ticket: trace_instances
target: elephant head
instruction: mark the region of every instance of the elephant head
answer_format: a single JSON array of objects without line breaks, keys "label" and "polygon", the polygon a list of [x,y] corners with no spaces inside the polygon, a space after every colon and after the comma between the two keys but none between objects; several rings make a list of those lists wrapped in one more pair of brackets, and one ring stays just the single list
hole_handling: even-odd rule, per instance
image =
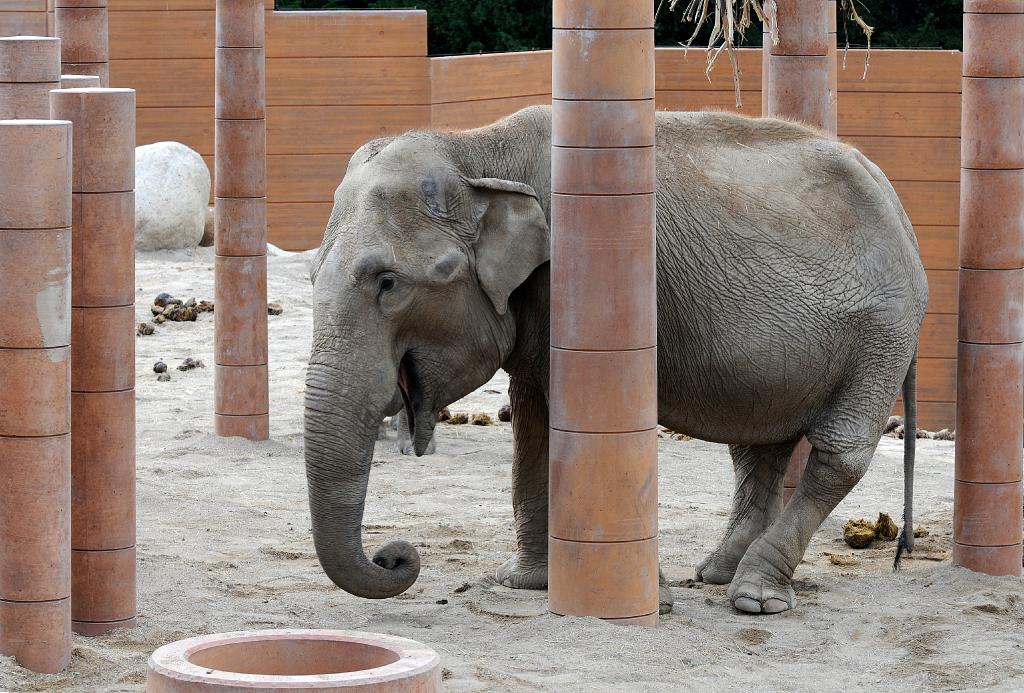
[{"label": "elephant head", "polygon": [[478,175],[485,164],[452,143],[454,135],[412,133],[398,138],[371,142],[354,154],[335,196],[333,211],[312,272],[315,300],[313,338],[305,397],[305,453],[314,543],[320,563],[335,584],[356,596],[382,599],[402,593],[416,581],[420,556],[410,543],[395,540],[381,547],[370,561],[362,548],[362,520],[377,427],[397,390],[402,395],[416,454],[421,456],[430,442],[438,411],[487,382],[514,346],[516,325],[509,309],[509,297],[549,256],[549,234],[544,208],[536,190],[524,182]]}]

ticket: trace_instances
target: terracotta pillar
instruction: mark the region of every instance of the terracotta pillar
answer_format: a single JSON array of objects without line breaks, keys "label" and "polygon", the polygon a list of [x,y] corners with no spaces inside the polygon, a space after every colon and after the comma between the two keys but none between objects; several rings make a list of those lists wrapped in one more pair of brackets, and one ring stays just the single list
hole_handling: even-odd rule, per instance
[{"label": "terracotta pillar", "polygon": [[51,114],[73,122],[74,143],[73,206],[74,220],[72,310],[72,551],[72,614],[75,633],[97,636],[113,629],[135,626],[135,389],[134,220],[135,90],[89,88],[54,90],[51,94]]},{"label": "terracotta pillar", "polygon": [[828,50],[829,28],[828,13],[833,5],[827,0],[776,0],[778,44],[773,46],[771,39],[766,42],[768,78],[767,83],[767,115],[781,117],[806,123],[823,129],[827,128],[829,105],[829,85]]},{"label": "terracotta pillar", "polygon": [[1024,365],[1024,3],[1020,0],[965,0],[963,55],[958,379],[954,506],[954,564],[993,575],[1020,575],[1022,563],[1022,422]]},{"label": "terracotta pillar", "polygon": [[38,672],[52,673],[62,670],[69,662],[71,623],[70,599],[71,467],[70,414],[71,180],[71,123],[45,120],[0,120],[0,273],[0,293],[6,306],[0,314],[0,654],[14,657],[21,665]]},{"label": "terracotta pillar", "polygon": [[[762,115],[799,121],[835,134],[837,120],[836,95],[837,85],[835,0],[776,0],[778,45],[774,45],[770,33],[764,32],[762,76]],[[792,455],[784,480],[783,501],[788,502],[801,478],[811,449],[809,442],[802,437]]]},{"label": "terracotta pillar", "polygon": [[262,0],[217,0],[215,167],[216,260],[215,271],[215,428],[217,435],[263,440],[269,438],[269,410],[266,257],[266,141],[264,59],[264,4]]},{"label": "terracotta pillar", "polygon": [[59,87],[60,73],[60,40],[55,38],[26,36],[0,38],[0,119],[49,119],[49,91]]},{"label": "terracotta pillar", "polygon": [[54,15],[54,31],[56,36],[62,40],[62,72],[68,74],[81,74],[99,76],[102,86],[106,87],[109,83],[109,52],[107,0],[55,0]]},{"label": "terracotta pillar", "polygon": [[653,3],[646,0],[555,0],[553,45],[552,222],[550,396],[549,608],[556,614],[596,616],[622,623],[655,625],[658,617],[657,497],[657,376],[656,323]]}]

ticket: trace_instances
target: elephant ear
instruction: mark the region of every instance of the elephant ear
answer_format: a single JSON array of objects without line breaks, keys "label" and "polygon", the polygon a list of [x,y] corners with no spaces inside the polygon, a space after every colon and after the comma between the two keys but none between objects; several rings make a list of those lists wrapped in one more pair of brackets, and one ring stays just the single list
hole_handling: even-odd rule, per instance
[{"label": "elephant ear", "polygon": [[478,239],[476,245],[476,270],[480,284],[500,315],[507,313],[508,298],[536,269],[550,259],[550,236],[547,221],[536,191],[530,186],[519,182],[489,178],[466,180],[473,192],[478,225]]}]

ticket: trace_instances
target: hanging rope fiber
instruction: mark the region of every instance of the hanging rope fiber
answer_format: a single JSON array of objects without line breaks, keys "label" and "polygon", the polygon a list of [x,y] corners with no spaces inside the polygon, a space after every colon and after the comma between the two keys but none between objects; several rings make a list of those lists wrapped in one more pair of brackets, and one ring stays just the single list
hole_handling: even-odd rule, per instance
[{"label": "hanging rope fiber", "polygon": [[[739,70],[735,52],[737,39],[742,42],[745,31],[752,26],[754,16],[764,24],[774,45],[778,45],[777,8],[775,0],[667,0],[671,11],[682,7],[683,21],[694,24],[694,32],[683,46],[690,48],[703,28],[710,23],[711,31],[708,41],[706,74],[709,80],[712,69],[723,52],[727,55],[732,72],[737,108],[742,105],[740,89]],[[871,38],[874,29],[863,20],[857,11],[854,0],[838,0],[841,11],[845,13],[845,18],[857,24],[867,39],[868,54],[865,58],[864,77],[867,73]],[[849,40],[847,32],[846,50],[849,51]],[[659,9],[664,6],[666,0],[662,0]],[[844,68],[846,58],[844,52]]]}]

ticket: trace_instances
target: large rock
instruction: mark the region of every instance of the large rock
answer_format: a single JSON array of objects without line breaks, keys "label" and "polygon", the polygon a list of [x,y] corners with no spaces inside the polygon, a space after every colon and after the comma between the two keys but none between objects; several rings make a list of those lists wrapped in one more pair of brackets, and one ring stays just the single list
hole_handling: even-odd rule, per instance
[{"label": "large rock", "polygon": [[207,165],[199,154],[185,145],[175,142],[160,142],[136,148],[135,234],[137,250],[183,249],[196,247],[203,237],[211,187],[211,176]]}]

